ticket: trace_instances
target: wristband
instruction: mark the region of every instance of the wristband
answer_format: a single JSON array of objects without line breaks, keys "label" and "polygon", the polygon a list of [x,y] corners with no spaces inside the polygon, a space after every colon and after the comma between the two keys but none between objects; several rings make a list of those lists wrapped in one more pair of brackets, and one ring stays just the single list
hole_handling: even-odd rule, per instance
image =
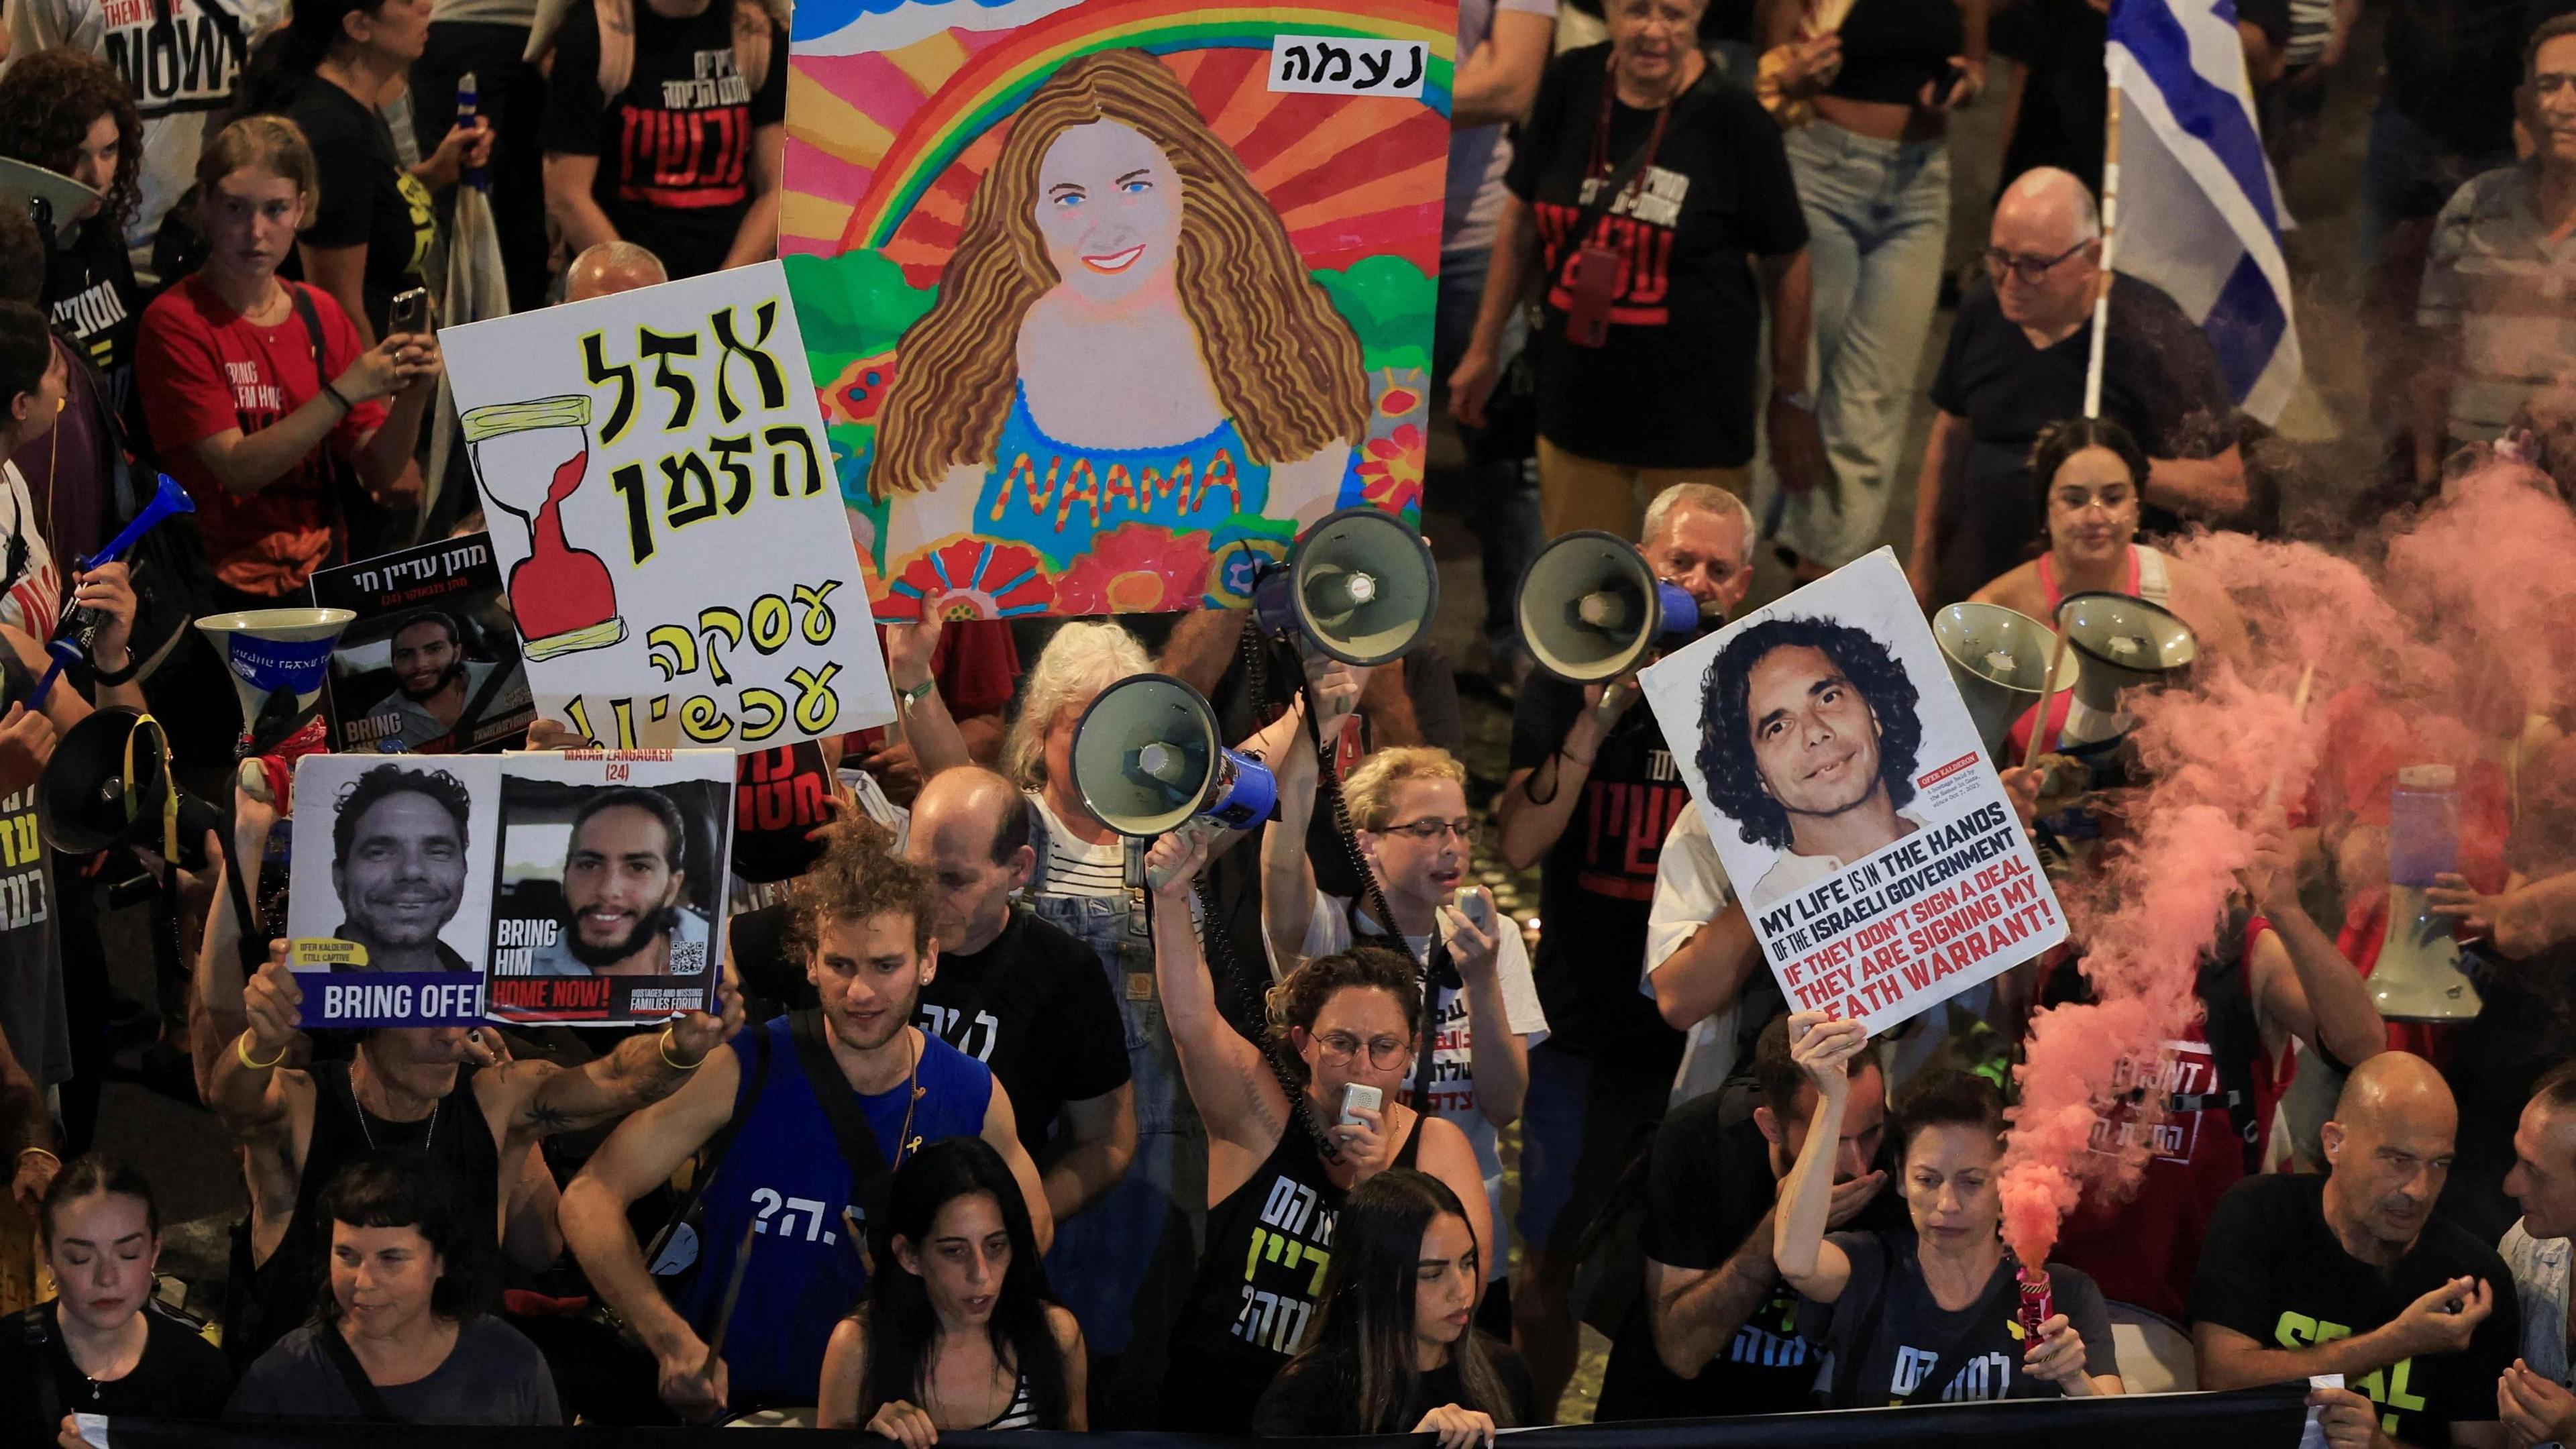
[{"label": "wristband", "polygon": [[933,693],[936,687],[936,679],[925,679],[920,685],[895,689],[896,699],[904,713],[908,715],[912,710]]},{"label": "wristband", "polygon": [[63,1166],[62,1159],[50,1149],[33,1145],[22,1148],[17,1155],[21,1159],[31,1154],[40,1155],[53,1161],[57,1170]]},{"label": "wristband", "polygon": [[278,1066],[288,1054],[288,1049],[282,1048],[276,1056],[265,1062],[255,1060],[249,1055],[248,1048],[251,1033],[246,1030],[236,1039],[236,1056],[243,1066],[254,1071],[266,1071]]},{"label": "wristband", "polygon": [[657,1040],[657,1048],[665,1064],[673,1070],[685,1073],[694,1071],[704,1064],[707,1057],[703,1056],[696,1062],[684,1064],[674,1059],[669,1051],[673,1028],[667,1024]]},{"label": "wristband", "polygon": [[334,382],[325,380],[321,385],[321,391],[338,405],[343,415],[354,411],[354,404],[338,390]]},{"label": "wristband", "polygon": [[1595,758],[1577,756],[1561,747],[1558,754],[1566,760],[1587,770],[1593,766]]},{"label": "wristband", "polygon": [[124,684],[134,679],[139,672],[141,665],[141,658],[129,648],[127,652],[127,663],[119,669],[111,670],[98,666],[95,655],[91,658],[93,682],[99,685],[111,687]]}]

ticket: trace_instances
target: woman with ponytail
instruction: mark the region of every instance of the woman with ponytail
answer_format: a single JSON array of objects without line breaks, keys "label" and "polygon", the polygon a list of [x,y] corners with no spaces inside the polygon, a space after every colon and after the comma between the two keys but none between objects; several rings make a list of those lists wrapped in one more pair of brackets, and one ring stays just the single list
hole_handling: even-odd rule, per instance
[{"label": "woman with ponytail", "polygon": [[1399,1169],[1384,1172],[1353,1189],[1338,1216],[1318,1321],[1303,1352],[1271,1383],[1254,1411],[1253,1429],[1267,1438],[1436,1433],[1442,1449],[1470,1449],[1491,1442],[1496,1430],[1529,1423],[1533,1387],[1527,1370],[1511,1347],[1477,1332],[1471,1320],[1484,1274],[1461,1199],[1444,1181],[1421,1171]]},{"label": "woman with ponytail", "polygon": [[392,299],[424,283],[426,259],[435,234],[431,192],[455,184],[466,169],[484,165],[492,138],[484,127],[459,125],[416,167],[406,167],[379,106],[407,83],[409,68],[426,47],[431,0],[296,0],[290,22],[261,42],[244,73],[240,113],[276,113],[293,120],[309,142],[319,168],[319,202],[296,249],[302,278],[337,301],[358,328],[362,346],[371,347],[389,328]]}]

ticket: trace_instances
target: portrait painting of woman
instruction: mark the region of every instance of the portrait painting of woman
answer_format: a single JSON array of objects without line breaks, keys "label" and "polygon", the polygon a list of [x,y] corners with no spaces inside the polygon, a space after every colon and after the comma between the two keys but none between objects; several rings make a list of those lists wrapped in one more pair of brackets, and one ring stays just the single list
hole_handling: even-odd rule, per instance
[{"label": "portrait painting of woman", "polygon": [[1373,406],[1359,340],[1300,257],[1277,214],[1169,66],[1143,50],[1107,49],[1070,60],[1030,93],[975,193],[931,307],[900,338],[901,379],[886,398],[867,479],[871,493],[893,503],[911,544],[963,535],[1022,544],[1062,569],[1115,529],[1156,533],[1178,545],[1187,535],[1220,535],[1232,520],[1294,517],[1301,525],[1331,510],[1353,477]]}]

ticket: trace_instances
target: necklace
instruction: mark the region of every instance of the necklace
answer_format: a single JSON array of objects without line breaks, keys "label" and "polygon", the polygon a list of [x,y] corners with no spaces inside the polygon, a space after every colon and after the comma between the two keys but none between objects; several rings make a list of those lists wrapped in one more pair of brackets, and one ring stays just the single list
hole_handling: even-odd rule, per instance
[{"label": "necklace", "polygon": [[896,1151],[893,1166],[899,1167],[907,1154],[917,1153],[922,1144],[912,1133],[915,1109],[926,1092],[918,1083],[918,1072],[921,1050],[917,1040],[911,1044],[911,1057],[908,1071],[905,1115],[896,1140]]},{"label": "necklace", "polygon": [[[358,1099],[353,1081],[349,1087],[351,1102],[355,1110],[362,1135],[370,1152],[377,1151],[377,1146],[370,1124],[370,1113]],[[434,1139],[435,1125],[444,1099],[434,1101],[418,1146],[426,1152]]]}]

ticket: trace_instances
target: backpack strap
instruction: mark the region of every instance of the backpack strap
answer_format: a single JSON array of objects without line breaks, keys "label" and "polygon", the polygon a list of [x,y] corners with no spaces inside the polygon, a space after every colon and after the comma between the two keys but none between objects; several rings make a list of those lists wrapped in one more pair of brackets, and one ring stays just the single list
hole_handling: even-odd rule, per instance
[{"label": "backpack strap", "polygon": [[790,1013],[790,1039],[811,1093],[827,1120],[851,1178],[851,1197],[864,1207],[872,1204],[893,1171],[855,1094],[832,1055],[819,1009],[805,1009]]},{"label": "backpack strap", "polygon": [[335,1323],[323,1321],[316,1324],[316,1342],[354,1400],[363,1420],[372,1423],[399,1422],[379,1390],[369,1378]]}]

